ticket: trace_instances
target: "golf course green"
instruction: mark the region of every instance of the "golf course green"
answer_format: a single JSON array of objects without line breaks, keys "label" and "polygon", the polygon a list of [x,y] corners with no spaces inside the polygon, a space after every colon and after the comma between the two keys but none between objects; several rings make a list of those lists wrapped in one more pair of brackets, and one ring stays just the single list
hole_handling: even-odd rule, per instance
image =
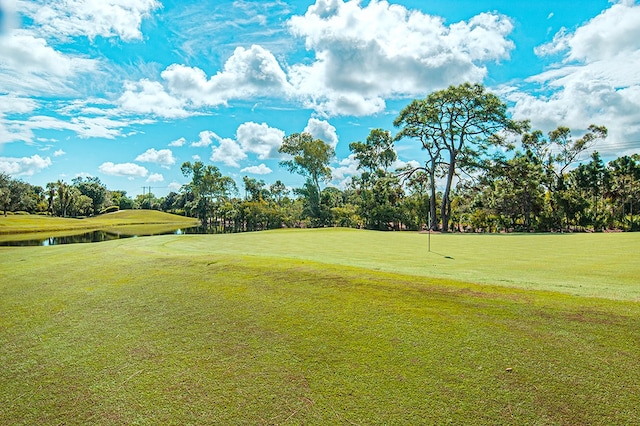
[{"label": "golf course green", "polygon": [[312,229],[217,235],[172,235],[46,247],[0,247],[0,424],[93,424],[116,425],[145,424],[442,424],[629,425],[640,422],[640,234],[451,235],[330,229]]}]

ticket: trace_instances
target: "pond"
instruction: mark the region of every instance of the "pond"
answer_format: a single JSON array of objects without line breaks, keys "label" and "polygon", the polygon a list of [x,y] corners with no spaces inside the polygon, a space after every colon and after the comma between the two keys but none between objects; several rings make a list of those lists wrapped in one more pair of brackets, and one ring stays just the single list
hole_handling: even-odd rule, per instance
[{"label": "pond", "polygon": [[202,227],[194,227],[192,228],[181,228],[149,233],[132,233],[112,231],[96,230],[86,232],[70,234],[66,233],[58,233],[54,234],[40,233],[24,234],[4,235],[0,236],[0,246],[48,246],[65,244],[92,243],[128,238],[133,238],[156,235],[174,235],[203,233]]}]

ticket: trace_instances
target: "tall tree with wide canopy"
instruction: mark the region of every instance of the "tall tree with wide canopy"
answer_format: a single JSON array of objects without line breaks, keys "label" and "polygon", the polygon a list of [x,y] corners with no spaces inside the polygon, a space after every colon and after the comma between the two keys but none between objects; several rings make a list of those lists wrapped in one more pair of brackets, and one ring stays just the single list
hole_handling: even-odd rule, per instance
[{"label": "tall tree with wide canopy", "polygon": [[320,183],[329,181],[332,175],[329,165],[335,154],[334,148],[320,139],[315,139],[310,133],[295,133],[285,137],[278,152],[291,155],[292,159],[280,161],[280,165],[286,167],[288,171],[299,174],[306,177],[306,183],[297,192],[303,196],[307,202],[305,209],[315,225],[322,225],[323,212],[322,212]]},{"label": "tall tree with wide canopy", "polygon": [[331,170],[329,166],[330,161],[334,158],[335,152],[333,148],[321,139],[314,139],[312,134],[306,133],[295,133],[288,136],[284,137],[283,142],[278,151],[281,153],[292,155],[293,159],[281,161],[280,164],[286,167],[288,171],[307,177],[320,194],[320,182],[331,180]]},{"label": "tall tree with wide canopy", "polygon": [[92,210],[94,215],[97,215],[100,211],[106,199],[107,193],[107,187],[96,177],[90,177],[86,178],[78,177],[72,180],[73,185],[77,187],[82,195],[88,196],[91,200]]},{"label": "tall tree with wide canopy", "polygon": [[394,149],[394,140],[389,131],[381,129],[373,129],[370,133],[365,142],[353,142],[348,146],[358,161],[358,169],[363,170],[359,177],[354,177],[352,183],[358,189],[357,194],[358,213],[364,219],[366,228],[387,229],[390,223],[398,223],[398,206],[401,198],[398,193],[402,193],[402,189],[398,181],[398,177],[388,172],[388,168],[396,161],[397,155]]},{"label": "tall tree with wide canopy", "polygon": [[430,108],[426,99],[424,100],[415,100],[402,110],[399,115],[394,121],[394,126],[401,128],[394,140],[400,140],[404,138],[410,138],[417,139],[421,144],[422,149],[427,152],[427,159],[424,167],[413,168],[409,166],[403,173],[404,177],[411,182],[416,174],[423,180],[422,171],[427,178],[430,192],[429,199],[429,212],[430,222],[428,225],[429,229],[436,230],[438,226],[436,210],[436,174],[439,168],[442,164],[442,148],[437,139],[433,137],[433,132],[430,127],[426,125],[427,118]]},{"label": "tall tree with wide canopy", "polygon": [[372,173],[380,169],[387,171],[390,166],[396,161],[397,155],[394,149],[394,140],[389,131],[377,128],[372,130],[364,143],[359,141],[351,143],[349,147],[354,154],[359,163],[358,168],[367,170]]},{"label": "tall tree with wide canopy", "polygon": [[58,180],[56,183],[56,190],[58,205],[58,216],[66,217],[74,201],[74,198],[76,194],[72,191],[70,186],[63,180]]},{"label": "tall tree with wide canopy", "polygon": [[480,158],[490,146],[503,143],[503,131],[519,131],[519,124],[508,118],[506,104],[495,95],[486,91],[483,85],[466,83],[458,86],[454,86],[432,93],[425,100],[415,101],[402,111],[393,124],[402,127],[399,137],[410,137],[419,139],[424,149],[428,151],[430,158],[426,168],[429,173],[434,187],[435,167],[444,162],[446,168],[446,181],[440,208],[443,231],[448,231],[450,212],[450,196],[454,178],[459,170],[468,170],[478,166]]},{"label": "tall tree with wide canopy", "polygon": [[211,227],[215,215],[214,204],[219,203],[228,197],[232,192],[236,192],[237,188],[234,180],[227,176],[223,176],[219,169],[215,166],[211,165],[205,165],[200,160],[193,163],[189,162],[182,163],[181,170],[185,177],[191,177],[191,182],[183,186],[183,190],[193,196],[193,201],[188,203],[191,211],[196,213],[202,224]]}]

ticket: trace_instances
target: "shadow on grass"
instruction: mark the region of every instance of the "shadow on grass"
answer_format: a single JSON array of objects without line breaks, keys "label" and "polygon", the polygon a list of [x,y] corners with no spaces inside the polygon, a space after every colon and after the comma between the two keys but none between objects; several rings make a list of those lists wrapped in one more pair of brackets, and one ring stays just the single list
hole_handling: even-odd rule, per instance
[{"label": "shadow on grass", "polygon": [[432,253],[439,256],[443,257],[445,259],[455,260],[455,258],[437,252],[431,251],[427,253]]}]

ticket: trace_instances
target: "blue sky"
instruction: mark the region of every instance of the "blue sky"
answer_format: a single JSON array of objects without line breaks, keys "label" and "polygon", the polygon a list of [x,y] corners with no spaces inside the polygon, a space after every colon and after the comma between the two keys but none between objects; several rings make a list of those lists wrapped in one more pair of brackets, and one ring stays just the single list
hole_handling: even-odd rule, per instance
[{"label": "blue sky", "polygon": [[[532,2],[501,0],[292,1],[206,0],[0,0],[0,170],[36,185],[79,176],[96,176],[111,189],[124,189],[132,197],[149,187],[160,197],[187,182],[180,172],[182,162],[198,160],[215,165],[240,184],[244,175],[272,183],[278,179],[295,188],[303,180],[280,169],[277,150],[283,136],[306,130],[336,147],[332,185],[344,186],[358,166],[347,149],[350,142],[365,139],[372,128],[394,129],[391,122],[408,102],[450,85],[467,81],[483,83],[508,103],[512,117],[531,120],[534,127],[547,131],[564,124],[578,136],[592,123],[608,126],[610,138],[596,147],[607,159],[640,151],[640,5],[630,0],[544,1]],[[425,161],[415,143],[404,141],[397,145],[400,164]]]}]

